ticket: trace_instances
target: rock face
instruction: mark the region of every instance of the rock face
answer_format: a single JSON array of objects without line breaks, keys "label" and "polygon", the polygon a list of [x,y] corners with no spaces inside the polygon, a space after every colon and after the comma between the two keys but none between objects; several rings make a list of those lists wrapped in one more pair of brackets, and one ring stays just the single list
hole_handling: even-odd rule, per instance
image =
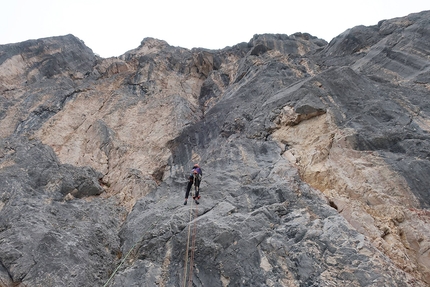
[{"label": "rock face", "polygon": [[[382,21],[376,26],[351,28],[328,43],[309,34],[279,35],[257,35],[248,42],[220,50],[183,49],[152,38],[145,38],[139,47],[117,58],[101,59],[73,35],[0,46],[0,286],[346,286],[428,286],[430,282],[430,199],[428,189],[430,182],[430,103],[428,98],[430,87],[430,12],[425,11],[400,18]],[[189,170],[196,161],[203,167],[200,205],[182,204]]]}]

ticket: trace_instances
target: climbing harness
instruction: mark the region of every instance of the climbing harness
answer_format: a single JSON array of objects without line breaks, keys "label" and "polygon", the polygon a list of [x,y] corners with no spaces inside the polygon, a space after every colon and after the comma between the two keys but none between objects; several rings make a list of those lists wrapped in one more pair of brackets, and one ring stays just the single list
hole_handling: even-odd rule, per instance
[{"label": "climbing harness", "polygon": [[[193,268],[194,264],[195,244],[196,238],[197,224],[198,210],[197,205],[195,205],[194,212],[194,219],[193,216],[193,204],[194,200],[191,201],[189,216],[189,220],[187,240],[187,245],[185,254],[184,265],[183,287],[187,287],[187,274],[188,276],[188,286],[190,287],[192,286]],[[194,174],[194,190],[191,195],[193,199],[194,198],[198,188],[196,185],[196,177]],[[191,231],[191,225],[193,225],[192,232]],[[191,242],[191,248],[190,245],[190,240]],[[189,265],[188,263],[189,260]]]}]

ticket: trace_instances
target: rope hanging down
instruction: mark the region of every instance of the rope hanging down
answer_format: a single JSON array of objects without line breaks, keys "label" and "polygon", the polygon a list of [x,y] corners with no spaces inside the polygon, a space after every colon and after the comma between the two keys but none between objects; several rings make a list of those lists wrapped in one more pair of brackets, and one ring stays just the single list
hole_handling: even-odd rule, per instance
[{"label": "rope hanging down", "polygon": [[191,287],[192,287],[192,280],[194,261],[194,255],[196,247],[195,248],[196,235],[197,223],[198,211],[197,206],[196,204],[194,219],[193,228],[192,239],[192,243],[190,259],[190,267],[189,278],[189,282],[188,286]]},{"label": "rope hanging down", "polygon": [[[191,287],[192,285],[193,267],[194,263],[195,243],[197,227],[197,223],[198,211],[197,205],[195,205],[194,212],[195,210],[194,217],[193,219],[192,215],[193,207],[193,200],[192,199],[191,203],[189,215],[189,220],[187,240],[187,245],[186,249],[185,258],[183,282],[183,287],[187,287],[187,274],[188,276],[188,286]],[[189,264],[189,270],[188,268],[188,256],[189,258],[190,256]],[[193,230],[191,234],[191,230],[191,224],[192,225],[193,225]],[[195,194],[193,192],[192,196],[193,198]],[[189,252],[191,249],[191,254],[189,256]],[[191,239],[191,248],[190,245],[190,237]],[[190,223],[194,220],[194,223],[192,224]],[[187,272],[188,269],[189,271]]]},{"label": "rope hanging down", "polygon": [[[143,234],[141,238],[137,241],[136,242],[130,249],[124,258],[120,263],[118,266],[111,275],[107,281],[103,286],[104,287],[108,286],[109,283],[115,275],[116,273],[128,257],[136,246],[137,244],[141,242],[146,234],[146,233]],[[152,224],[151,228],[153,228],[157,225],[160,220],[159,218],[155,223]]]}]

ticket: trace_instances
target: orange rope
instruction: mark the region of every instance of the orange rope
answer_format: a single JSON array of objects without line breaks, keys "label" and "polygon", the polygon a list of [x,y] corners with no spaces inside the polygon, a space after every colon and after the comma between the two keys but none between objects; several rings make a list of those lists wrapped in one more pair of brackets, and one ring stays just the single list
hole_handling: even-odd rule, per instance
[{"label": "orange rope", "polygon": [[[194,218],[192,218],[193,203],[195,199],[194,198],[196,194],[197,188],[195,182],[196,184],[196,178],[194,174],[194,193],[190,196],[194,199],[191,201],[190,212],[190,219],[188,228],[187,249],[186,247],[184,270],[183,286],[186,287],[187,279],[187,274],[188,273],[188,287],[192,287],[193,268],[194,262],[195,245],[196,239],[197,225],[198,209],[196,204]],[[191,246],[190,248],[190,244],[191,224],[192,220],[194,220],[193,227],[192,237],[191,242]],[[186,271],[188,270],[188,259],[189,251],[191,248],[191,251],[189,263],[189,272]]]},{"label": "orange rope", "polygon": [[194,222],[193,227],[192,242],[191,249],[190,266],[189,277],[189,281],[188,286],[191,287],[192,287],[193,266],[194,264],[195,245],[196,238],[197,220],[196,220],[198,216],[198,209],[196,204],[195,211]]},{"label": "orange rope", "polygon": [[[183,286],[186,287],[187,278],[188,260],[189,248],[190,236],[191,226],[189,223],[188,230],[187,243],[185,257],[184,261],[185,261],[184,267],[184,271]],[[192,211],[191,213],[193,202],[191,202],[190,215],[190,223],[192,219]]]}]

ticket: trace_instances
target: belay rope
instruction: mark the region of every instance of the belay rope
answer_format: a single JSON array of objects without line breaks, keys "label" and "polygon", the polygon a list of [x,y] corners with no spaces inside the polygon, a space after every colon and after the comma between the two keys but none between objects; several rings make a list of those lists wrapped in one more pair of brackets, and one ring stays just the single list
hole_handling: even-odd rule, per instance
[{"label": "belay rope", "polygon": [[196,204],[195,210],[194,221],[193,225],[192,240],[192,245],[190,259],[190,264],[189,281],[189,285],[187,286],[192,286],[192,279],[194,263],[194,257],[196,246],[195,248],[196,234],[197,223],[198,211],[197,206]]},{"label": "belay rope", "polygon": [[[124,258],[117,267],[111,275],[108,280],[103,286],[104,287],[108,286],[109,283],[115,275],[116,273],[128,257],[134,249],[138,243],[142,242],[143,239],[146,234],[146,233],[143,234],[141,238],[137,241],[136,242],[130,249]],[[156,222],[151,225],[151,228],[153,228],[157,225],[160,220],[159,218]]]},{"label": "belay rope", "polygon": [[[187,274],[188,276],[188,286],[190,287],[192,286],[193,268],[194,262],[195,246],[197,226],[198,209],[196,204],[194,209],[195,213],[193,219],[193,204],[194,200],[191,201],[189,216],[188,234],[187,239],[187,244],[184,262],[184,270],[183,283],[183,287],[187,287]],[[194,188],[196,193],[197,188],[196,183],[196,176],[194,176]],[[188,266],[188,256],[190,257],[189,262],[189,269]],[[193,229],[191,234],[191,225],[193,225]],[[191,196],[194,197],[195,193],[193,192]],[[190,245],[190,238],[191,240],[191,248]],[[190,223],[194,220],[193,224]],[[191,252],[189,256],[189,250]]]},{"label": "belay rope", "polygon": [[[193,209],[194,198],[191,202],[189,216],[189,220],[187,240],[187,244],[185,256],[184,272],[183,281],[183,286],[186,287],[187,285],[187,274],[188,276],[188,287],[192,286],[193,268],[194,263],[195,245],[196,239],[197,225],[198,209],[196,204],[194,209]],[[140,239],[133,245],[117,267],[113,272],[103,287],[107,287],[109,283],[134,249],[143,239],[146,234],[145,232]],[[195,196],[197,189],[196,183],[197,179],[194,174],[193,184],[194,182],[194,192],[190,195],[193,197]],[[159,219],[154,223],[152,224],[151,228],[155,227],[161,219]],[[191,225],[193,225],[192,234],[191,231]],[[193,216],[193,210],[194,210],[194,219]],[[189,269],[188,266],[188,260],[189,262]],[[191,246],[189,245],[191,240]],[[195,221],[192,223],[193,219]],[[190,260],[187,259],[190,257]]]},{"label": "belay rope", "polygon": [[[134,249],[138,244],[142,242],[147,233],[145,232],[150,229],[154,229],[159,223],[162,219],[161,217],[156,220],[156,221],[152,223],[150,227],[145,230],[139,240],[137,240],[133,246],[130,249],[126,255],[121,261],[119,265],[117,267],[113,272],[107,281],[103,286],[103,287],[107,287],[109,283],[113,278],[123,264]],[[164,202],[167,198],[167,197],[158,202],[160,203]]]}]

